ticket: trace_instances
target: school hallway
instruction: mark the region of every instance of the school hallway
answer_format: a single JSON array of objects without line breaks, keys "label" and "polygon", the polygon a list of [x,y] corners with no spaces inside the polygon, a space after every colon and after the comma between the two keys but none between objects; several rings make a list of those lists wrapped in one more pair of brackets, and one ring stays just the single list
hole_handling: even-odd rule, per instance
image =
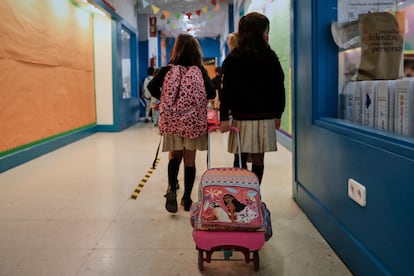
[{"label": "school hallway", "polygon": [[[229,260],[224,260],[222,252],[214,252],[211,263],[204,262],[203,273],[198,270],[198,255],[192,235],[189,212],[185,212],[181,205],[176,215],[166,212],[164,195],[167,185],[168,154],[160,151],[159,160],[155,170],[151,170],[160,137],[152,124],[139,123],[123,131],[114,133],[97,133],[0,174],[0,276],[56,276],[107,275],[113,276],[136,275],[289,275],[352,275],[342,262],[292,199],[292,153],[280,145],[277,152],[267,153],[265,157],[265,170],[261,188],[262,199],[270,210],[273,228],[273,237],[259,250],[260,270],[255,273],[253,263],[246,263],[242,254],[236,251]],[[227,152],[227,135],[216,132],[211,134],[212,144],[211,151],[212,167],[232,166],[233,156]],[[207,168],[207,152],[197,152],[197,175],[191,199],[196,200],[200,176]],[[179,203],[184,189],[182,164],[179,176],[180,187],[177,197]],[[140,191],[135,199],[130,198],[138,187]]]}]

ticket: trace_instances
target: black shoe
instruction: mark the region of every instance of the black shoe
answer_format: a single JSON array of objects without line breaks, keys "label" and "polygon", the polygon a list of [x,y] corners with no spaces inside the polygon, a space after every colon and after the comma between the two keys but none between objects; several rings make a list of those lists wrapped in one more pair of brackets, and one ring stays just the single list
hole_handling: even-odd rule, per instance
[{"label": "black shoe", "polygon": [[168,212],[172,213],[176,213],[178,209],[177,205],[176,194],[175,192],[168,192],[166,196],[166,202],[165,207]]},{"label": "black shoe", "polygon": [[[167,194],[171,189],[169,185],[166,192],[166,194],[164,194],[164,196],[165,198]],[[178,181],[177,179],[176,186],[176,190],[178,190],[180,186],[178,182]]]},{"label": "black shoe", "polygon": [[186,211],[190,211],[191,206],[193,201],[190,199],[182,199],[181,201],[181,205],[184,206],[184,210]]}]

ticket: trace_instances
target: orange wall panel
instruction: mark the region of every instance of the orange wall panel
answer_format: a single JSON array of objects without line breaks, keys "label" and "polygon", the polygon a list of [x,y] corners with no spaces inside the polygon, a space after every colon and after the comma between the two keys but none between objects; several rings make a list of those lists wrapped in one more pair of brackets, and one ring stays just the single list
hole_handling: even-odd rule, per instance
[{"label": "orange wall panel", "polygon": [[0,153],[18,147],[35,142],[85,126],[96,123],[93,60],[93,27],[91,14],[74,6],[68,1],[39,0],[29,2],[25,1],[3,0],[0,4],[0,14],[2,18],[0,26]]}]

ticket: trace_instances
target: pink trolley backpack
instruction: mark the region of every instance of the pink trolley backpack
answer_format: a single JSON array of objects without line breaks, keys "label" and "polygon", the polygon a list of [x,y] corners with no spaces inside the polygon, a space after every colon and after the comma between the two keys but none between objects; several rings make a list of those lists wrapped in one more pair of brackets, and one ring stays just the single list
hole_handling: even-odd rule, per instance
[{"label": "pink trolley backpack", "polygon": [[[266,206],[261,200],[259,180],[254,173],[246,169],[233,167],[210,168],[210,133],[218,129],[218,126],[210,126],[208,132],[209,136],[208,151],[208,168],[202,175],[200,180],[199,201],[193,203],[191,210],[191,224],[193,228],[193,236],[198,252],[198,264],[200,272],[204,269],[203,262],[210,263],[212,254],[216,251],[224,251],[225,259],[228,259],[232,251],[242,251],[246,263],[253,261],[255,271],[259,270],[259,251],[264,244],[272,235],[270,213]],[[238,134],[239,156],[240,161],[240,139],[237,127],[231,129]]]}]

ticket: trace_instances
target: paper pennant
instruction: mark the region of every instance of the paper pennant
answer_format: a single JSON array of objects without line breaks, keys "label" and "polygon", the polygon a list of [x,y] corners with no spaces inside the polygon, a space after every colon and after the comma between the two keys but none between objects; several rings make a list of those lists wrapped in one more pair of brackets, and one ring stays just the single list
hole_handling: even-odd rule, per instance
[{"label": "paper pennant", "polygon": [[177,12],[175,13],[175,17],[177,20],[180,19],[181,15],[181,13]]},{"label": "paper pennant", "polygon": [[149,6],[149,4],[146,0],[142,0],[142,1],[143,8],[147,8],[145,7]]},{"label": "paper pennant", "polygon": [[208,10],[208,7],[206,6],[205,5],[202,9],[202,10],[205,14]]},{"label": "paper pennant", "polygon": [[201,10],[196,10],[196,13],[199,17],[201,14]]},{"label": "paper pennant", "polygon": [[154,14],[157,14],[160,10],[160,8],[154,5],[151,5],[152,9]]},{"label": "paper pennant", "polygon": [[216,6],[217,3],[216,0],[212,0],[211,3],[213,6]]},{"label": "paper pennant", "polygon": [[165,18],[165,19],[169,18],[170,14],[170,11],[165,10],[164,12],[163,10],[163,15]]},{"label": "paper pennant", "polygon": [[192,13],[190,12],[188,12],[184,14],[189,18],[187,19],[191,19],[191,17]]},{"label": "paper pennant", "polygon": [[216,5],[214,9],[214,10],[218,12],[219,10],[220,12],[220,5]]}]

